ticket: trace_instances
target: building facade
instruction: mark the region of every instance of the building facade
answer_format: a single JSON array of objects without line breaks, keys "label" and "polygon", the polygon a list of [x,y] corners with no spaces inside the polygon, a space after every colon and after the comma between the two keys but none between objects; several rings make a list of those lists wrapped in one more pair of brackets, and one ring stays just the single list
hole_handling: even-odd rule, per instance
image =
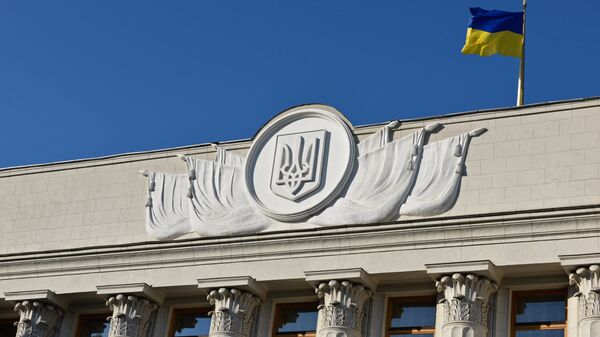
[{"label": "building facade", "polygon": [[355,127],[338,110],[321,104],[295,107],[274,117],[250,140],[210,144],[0,170],[0,337],[189,337],[193,336],[270,337],[295,336],[344,337],[382,337],[418,335],[425,337],[583,337],[600,336],[600,97],[496,110],[481,111]]}]

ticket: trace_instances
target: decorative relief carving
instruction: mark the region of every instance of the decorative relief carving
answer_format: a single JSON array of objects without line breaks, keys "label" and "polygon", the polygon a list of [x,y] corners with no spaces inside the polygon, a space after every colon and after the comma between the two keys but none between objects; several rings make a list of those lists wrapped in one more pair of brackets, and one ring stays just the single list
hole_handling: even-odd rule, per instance
[{"label": "decorative relief carving", "polygon": [[570,274],[569,279],[569,284],[578,288],[578,292],[574,296],[578,297],[579,301],[578,306],[579,320],[591,317],[595,317],[600,320],[600,265],[592,265],[589,267],[578,268],[575,273]]},{"label": "decorative relief carving", "polygon": [[322,174],[326,151],[328,138],[326,130],[318,130],[318,131],[290,134],[286,134],[277,136],[275,153],[272,172],[271,189],[276,194],[290,200],[296,200],[314,191],[320,187],[322,182]]},{"label": "decorative relief carving", "polygon": [[57,336],[63,314],[61,310],[51,305],[38,302],[23,301],[15,305],[14,310],[19,313],[20,317],[19,321],[16,323],[17,329],[16,337],[53,337]]},{"label": "decorative relief carving", "polygon": [[316,290],[317,295],[321,302],[318,308],[319,312],[317,336],[322,337],[329,336],[344,337],[361,336],[362,323],[365,313],[365,305],[372,295],[372,292],[360,285],[345,281],[333,280],[327,283],[321,283]]},{"label": "decorative relief carving", "polygon": [[106,305],[113,311],[112,316],[107,319],[110,321],[109,337],[146,337],[150,322],[150,318],[152,314],[159,306],[146,299],[121,294],[108,298]]},{"label": "decorative relief carving", "polygon": [[329,226],[378,223],[398,220],[402,216],[434,216],[449,211],[458,200],[462,178],[466,173],[466,160],[470,141],[488,131],[481,128],[434,142],[428,143],[429,134],[439,131],[441,124],[433,123],[395,140],[393,131],[400,123],[392,122],[357,143],[350,124],[342,114],[330,107],[319,105],[308,105],[291,109],[275,117],[259,131],[245,157],[216,146],[216,159],[183,157],[188,167],[188,181],[181,175],[144,171],[140,172],[148,178],[148,194],[146,220],[147,233],[160,240],[173,238],[192,232],[205,236],[237,235],[259,232],[286,222],[303,222],[307,225]]},{"label": "decorative relief carving", "polygon": [[246,337],[250,336],[257,315],[257,311],[261,301],[253,294],[236,289],[219,288],[221,289],[211,291],[207,297],[211,305],[214,305],[214,310],[209,313],[211,316],[210,336],[219,336]]},{"label": "decorative relief carving", "polygon": [[489,308],[489,298],[497,289],[497,285],[493,282],[485,278],[481,278],[472,274],[465,275],[456,273],[451,276],[444,276],[440,281],[436,282],[436,287],[438,292],[443,293],[444,297],[441,301],[443,304],[443,324],[447,324],[455,322],[468,322],[478,324],[486,328]]}]

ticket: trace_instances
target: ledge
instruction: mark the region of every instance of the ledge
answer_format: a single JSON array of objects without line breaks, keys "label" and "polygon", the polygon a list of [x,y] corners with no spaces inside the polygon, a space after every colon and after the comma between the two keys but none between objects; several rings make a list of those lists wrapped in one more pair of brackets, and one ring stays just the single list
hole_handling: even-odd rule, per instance
[{"label": "ledge", "polygon": [[53,292],[49,290],[46,289],[42,290],[38,290],[20,291],[8,292],[4,293],[6,301],[20,302],[25,301],[37,301],[46,303],[54,305],[64,310],[68,309],[69,301],[62,297],[57,295]]},{"label": "ledge", "polygon": [[262,299],[266,297],[267,290],[261,285],[253,278],[248,276],[237,276],[233,277],[225,277],[202,279],[197,280],[199,288],[208,294],[212,290],[220,288],[235,288],[252,293]]},{"label": "ledge", "polygon": [[120,294],[125,294],[137,296],[146,298],[160,304],[164,302],[165,295],[161,292],[144,283],[136,283],[132,284],[126,284],[104,285],[97,286],[97,294],[105,298],[115,295]]},{"label": "ledge", "polygon": [[483,276],[499,284],[500,284],[503,275],[501,271],[497,269],[495,265],[490,260],[482,260],[480,261],[475,261],[457,262],[434,264],[430,264],[426,265],[428,275],[435,281],[439,280],[442,276],[457,273],[474,274],[479,276]]},{"label": "ledge", "polygon": [[600,265],[600,253],[591,253],[587,254],[565,255],[559,255],[559,259],[563,268],[567,274],[574,272],[577,268],[582,267],[587,267],[591,265],[596,264]]},{"label": "ledge", "polygon": [[370,275],[361,268],[357,268],[353,269],[341,269],[333,270],[311,271],[304,272],[306,281],[316,288],[320,282],[327,282],[331,280],[344,280],[363,285],[364,286],[374,292],[376,291],[377,285],[378,282]]}]

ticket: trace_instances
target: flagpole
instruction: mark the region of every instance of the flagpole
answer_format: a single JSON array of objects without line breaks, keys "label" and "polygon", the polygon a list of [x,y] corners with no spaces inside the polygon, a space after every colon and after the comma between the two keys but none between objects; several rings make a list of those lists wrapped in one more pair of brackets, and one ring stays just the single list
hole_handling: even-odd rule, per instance
[{"label": "flagpole", "polygon": [[517,106],[522,106],[524,103],[524,93],[525,71],[525,48],[526,18],[526,14],[527,0],[523,0],[523,30],[522,28],[523,37],[522,50],[520,60],[519,78],[518,83]]}]

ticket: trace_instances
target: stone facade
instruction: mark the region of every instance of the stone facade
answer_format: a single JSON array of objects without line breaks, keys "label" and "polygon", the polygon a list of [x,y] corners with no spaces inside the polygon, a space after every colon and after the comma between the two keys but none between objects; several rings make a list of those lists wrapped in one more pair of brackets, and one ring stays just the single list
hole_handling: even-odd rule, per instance
[{"label": "stone facade", "polygon": [[[276,306],[282,303],[320,301],[317,336],[385,337],[390,298],[438,297],[435,337],[466,336],[510,337],[513,296],[515,292],[570,288],[566,323],[569,337],[600,336],[599,272],[600,198],[600,98],[459,114],[395,123],[389,137],[399,139],[436,122],[444,126],[443,135],[430,133],[429,142],[483,128],[489,131],[471,143],[464,167],[458,200],[446,214],[423,217],[401,216],[396,220],[377,223],[321,227],[305,222],[277,222],[264,232],[230,236],[206,237],[193,233],[171,240],[157,241],[146,234],[147,179],[137,174],[138,169],[188,174],[178,155],[213,160],[218,150],[204,145],[53,164],[0,169],[0,322],[17,322],[17,336],[74,337],[79,318],[88,315],[110,315],[111,337],[167,337],[174,309],[200,307],[212,311],[211,336],[272,337]],[[154,292],[151,298],[140,292],[99,293],[98,285],[144,284]],[[245,156],[252,142],[240,141],[221,145],[229,152]],[[249,277],[259,285],[260,293],[231,283],[228,278]],[[366,139],[386,125],[352,128],[357,139]],[[62,305],[35,296],[37,290],[50,289]],[[198,289],[198,279],[215,280],[209,289]],[[482,262],[493,267],[474,267],[474,262]]]}]

